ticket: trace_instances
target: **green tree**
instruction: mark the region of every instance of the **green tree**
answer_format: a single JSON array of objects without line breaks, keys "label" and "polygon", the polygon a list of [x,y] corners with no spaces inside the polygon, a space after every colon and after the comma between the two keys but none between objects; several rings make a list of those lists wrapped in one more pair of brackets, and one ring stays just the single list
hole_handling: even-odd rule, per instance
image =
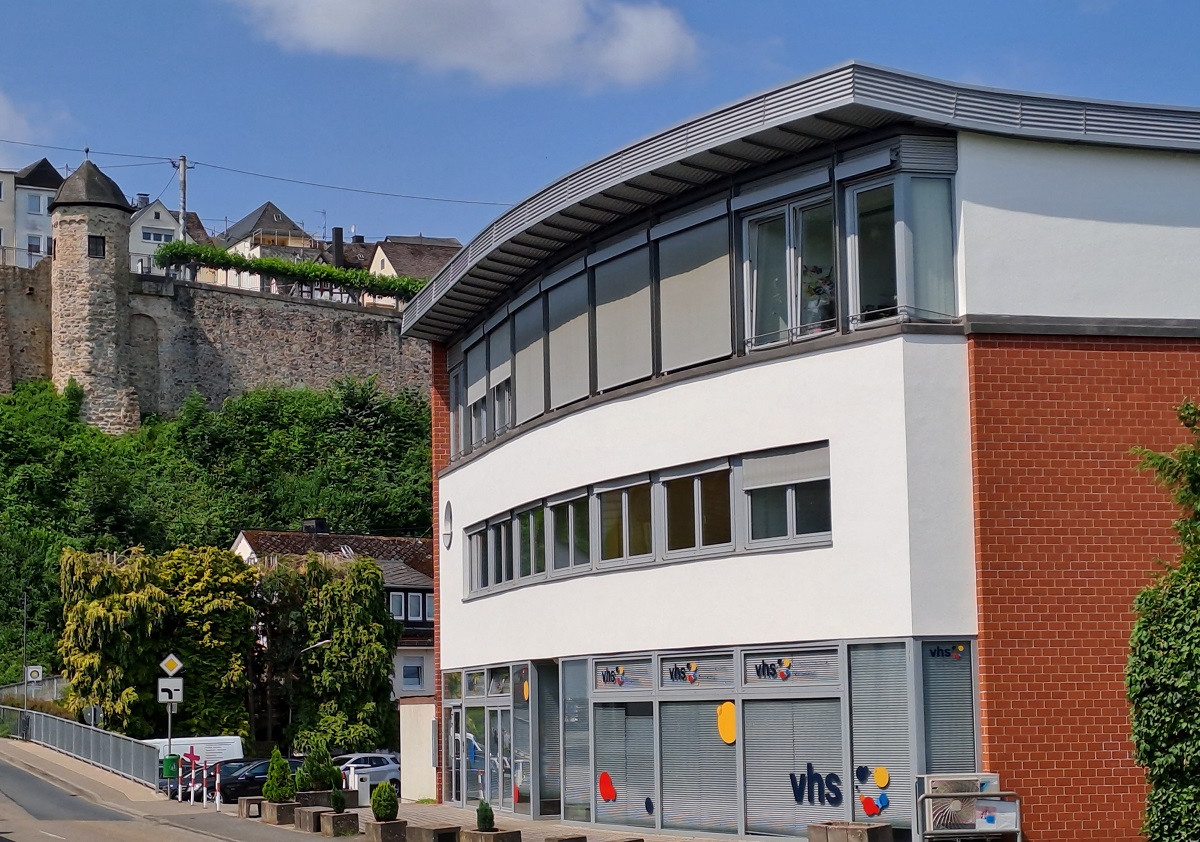
[{"label": "green tree", "polygon": [[293,777],[288,763],[283,757],[277,745],[273,749],[269,764],[267,777],[263,787],[263,795],[266,800],[273,803],[289,803],[295,798],[295,787]]},{"label": "green tree", "polygon": [[1151,842],[1166,842],[1200,838],[1200,513],[1200,407],[1190,399],[1177,408],[1179,420],[1190,434],[1190,440],[1166,454],[1137,448],[1144,469],[1150,470],[1170,491],[1183,512],[1173,525],[1182,549],[1178,560],[1168,565],[1135,599],[1136,616],[1126,677],[1136,761],[1144,767],[1150,788],[1143,831]]},{"label": "green tree", "polygon": [[328,639],[330,644],[304,653],[302,661],[305,678],[298,700],[299,720],[295,743],[303,748],[323,742],[350,751],[369,750],[389,742],[394,729],[394,709],[391,703],[391,678],[394,667],[393,656],[403,628],[391,616],[385,603],[381,571],[374,561],[367,559],[330,563],[310,556],[305,567],[310,595],[305,607],[310,645]]}]

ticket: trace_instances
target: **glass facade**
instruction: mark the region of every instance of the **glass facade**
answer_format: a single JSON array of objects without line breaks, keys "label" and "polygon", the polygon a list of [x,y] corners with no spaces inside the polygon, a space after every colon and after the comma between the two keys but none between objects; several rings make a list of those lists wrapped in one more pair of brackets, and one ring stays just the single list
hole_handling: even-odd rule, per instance
[{"label": "glass facade", "polygon": [[977,772],[978,713],[972,640],[903,640],[780,645],[514,663],[443,675],[443,688],[467,688],[463,698],[443,699],[443,800],[467,805],[485,798],[498,810],[607,826],[737,835],[801,836],[813,821],[864,820],[890,822],[903,839],[913,826],[917,774]]}]

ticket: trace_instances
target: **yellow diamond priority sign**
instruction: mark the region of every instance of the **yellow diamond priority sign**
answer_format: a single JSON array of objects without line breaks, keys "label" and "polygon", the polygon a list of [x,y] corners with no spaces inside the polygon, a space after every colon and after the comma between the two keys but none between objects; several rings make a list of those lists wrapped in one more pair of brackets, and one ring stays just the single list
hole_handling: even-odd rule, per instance
[{"label": "yellow diamond priority sign", "polygon": [[183,668],[183,662],[174,654],[169,654],[160,664],[160,666],[168,676],[172,677]]}]

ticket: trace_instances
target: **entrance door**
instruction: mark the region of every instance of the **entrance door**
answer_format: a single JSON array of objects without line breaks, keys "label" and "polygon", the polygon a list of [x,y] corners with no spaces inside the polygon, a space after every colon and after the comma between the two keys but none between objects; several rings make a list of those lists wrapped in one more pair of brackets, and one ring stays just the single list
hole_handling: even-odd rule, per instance
[{"label": "entrance door", "polygon": [[487,744],[486,785],[487,799],[494,807],[504,810],[512,810],[511,724],[511,709],[488,709],[487,714],[487,728],[488,740]]},{"label": "entrance door", "polygon": [[444,802],[462,804],[462,764],[463,758],[462,713],[461,708],[445,708],[443,722],[445,741],[443,758],[444,766]]}]

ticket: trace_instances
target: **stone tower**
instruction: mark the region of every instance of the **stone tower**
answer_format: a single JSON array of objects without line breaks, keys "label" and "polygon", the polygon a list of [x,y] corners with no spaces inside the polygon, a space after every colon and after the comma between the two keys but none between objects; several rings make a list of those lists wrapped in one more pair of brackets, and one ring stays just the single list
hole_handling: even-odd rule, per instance
[{"label": "stone tower", "polygon": [[127,353],[130,306],[129,219],[132,209],[118,185],[90,161],[85,161],[61,186],[50,206],[54,243],[51,306],[52,335],[51,362],[53,384],[61,391],[72,378],[83,390],[82,420],[114,434],[137,428],[140,416],[136,392],[129,386]]}]

